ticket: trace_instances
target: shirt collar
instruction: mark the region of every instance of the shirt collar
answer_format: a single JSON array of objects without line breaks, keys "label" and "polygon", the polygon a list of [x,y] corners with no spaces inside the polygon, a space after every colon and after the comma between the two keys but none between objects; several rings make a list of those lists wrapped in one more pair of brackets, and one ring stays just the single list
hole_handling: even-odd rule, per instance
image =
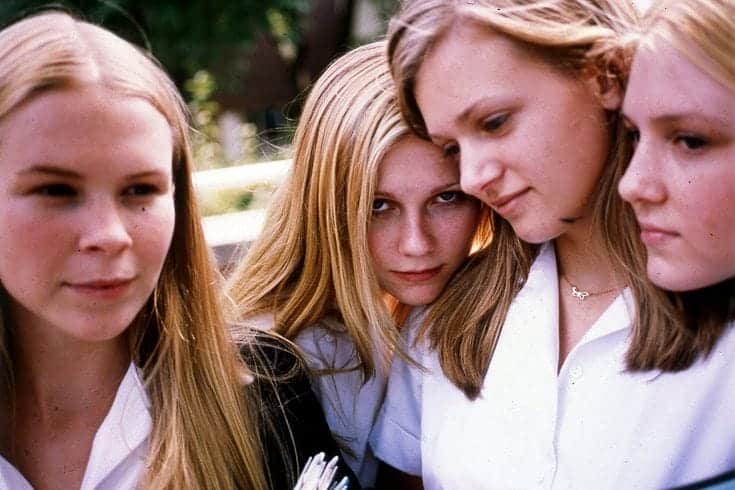
[{"label": "shirt collar", "polygon": [[[150,403],[141,381],[138,370],[135,365],[131,363],[118,389],[110,410],[95,435],[81,489],[95,489],[111,472],[132,455],[141,445],[146,444],[152,425],[152,419],[149,411]],[[140,464],[141,474],[144,467],[144,461],[128,463]]]}]

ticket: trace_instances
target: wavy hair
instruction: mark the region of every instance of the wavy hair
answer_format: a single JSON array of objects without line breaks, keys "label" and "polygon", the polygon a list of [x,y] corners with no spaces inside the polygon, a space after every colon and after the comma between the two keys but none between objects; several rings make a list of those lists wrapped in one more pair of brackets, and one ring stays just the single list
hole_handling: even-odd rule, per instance
[{"label": "wavy hair", "polygon": [[[257,397],[242,382],[244,368],[237,347],[229,338],[217,288],[218,276],[204,238],[191,179],[192,161],[189,145],[186,107],[173,83],[153,58],[107,30],[74,18],[66,13],[50,11],[21,20],[0,32],[0,119],[28,99],[41,92],[91,84],[101,85],[117,93],[146,100],[166,118],[173,134],[174,154],[172,164],[175,189],[174,197],[176,218],[173,239],[153,294],[129,328],[131,359],[142,369],[144,385],[151,402],[152,428],[146,469],[140,484],[146,488],[264,489],[268,487],[262,456]],[[0,369],[5,380],[5,390],[13,390],[13,364],[8,344],[14,327],[5,316],[0,322]]]},{"label": "wavy hair", "polygon": [[[426,53],[458,22],[472,22],[508,37],[546,62],[550,68],[580,79],[595,78],[602,92],[625,89],[632,54],[620,41],[638,21],[637,12],[630,3],[613,0],[477,0],[470,2],[455,0],[407,0],[389,27],[388,55],[402,113],[415,133],[426,136],[426,128],[413,92],[416,78]],[[493,240],[488,248],[473,256],[468,267],[455,277],[430,312],[418,335],[427,337],[432,348],[436,350],[445,375],[472,400],[478,396],[512,301],[526,280],[539,246],[524,243],[516,236],[508,222],[493,214]],[[688,367],[702,351],[691,339],[690,333],[683,329],[665,296],[645,279],[645,251],[638,238],[638,226],[632,211],[615,191],[631,155],[631,145],[619,114],[611,111],[608,115],[610,131],[610,152],[591,202],[593,231],[603,238],[610,264],[620,280],[631,288],[637,307],[626,365],[632,370],[662,369],[675,371]]]}]

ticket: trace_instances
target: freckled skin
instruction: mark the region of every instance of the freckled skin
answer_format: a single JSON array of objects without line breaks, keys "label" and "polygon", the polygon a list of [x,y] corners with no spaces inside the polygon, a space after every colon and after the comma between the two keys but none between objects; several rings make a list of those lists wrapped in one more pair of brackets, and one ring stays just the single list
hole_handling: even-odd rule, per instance
[{"label": "freckled skin", "polygon": [[[453,273],[468,257],[479,216],[479,202],[462,193],[459,187],[459,173],[457,165],[453,160],[444,158],[437,147],[414,136],[407,136],[393,146],[380,164],[372,218],[368,228],[368,244],[375,272],[381,288],[405,304],[422,305],[430,303],[438,297]],[[419,274],[412,274],[408,271],[425,271]]]},{"label": "freckled skin", "polygon": [[[676,49],[664,41],[658,39],[651,47],[640,49],[635,58],[622,110],[638,139],[635,153],[619,186],[622,197],[630,202],[643,229],[642,237],[647,249],[647,271],[652,281],[665,289],[680,291],[697,289],[714,284],[735,276],[735,124],[735,92],[720,84]],[[703,52],[700,59],[708,60]]]}]

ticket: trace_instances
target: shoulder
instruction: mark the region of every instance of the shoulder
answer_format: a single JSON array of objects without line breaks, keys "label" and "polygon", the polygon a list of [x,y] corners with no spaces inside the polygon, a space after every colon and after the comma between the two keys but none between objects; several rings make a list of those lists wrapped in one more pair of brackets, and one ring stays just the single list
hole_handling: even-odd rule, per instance
[{"label": "shoulder", "polygon": [[[277,469],[290,466],[287,459],[295,461],[296,471],[300,470],[308,458],[322,451],[329,458],[339,454],[339,450],[328,428],[321,408],[311,388],[305,362],[294,344],[288,340],[272,333],[257,331],[240,347],[241,356],[255,377],[250,385],[257,395],[262,423],[265,455],[270,472],[277,479],[287,477]],[[350,477],[353,489],[356,479],[344,462],[340,461],[338,475]],[[280,483],[274,488],[288,488],[285,483],[278,479]]]}]

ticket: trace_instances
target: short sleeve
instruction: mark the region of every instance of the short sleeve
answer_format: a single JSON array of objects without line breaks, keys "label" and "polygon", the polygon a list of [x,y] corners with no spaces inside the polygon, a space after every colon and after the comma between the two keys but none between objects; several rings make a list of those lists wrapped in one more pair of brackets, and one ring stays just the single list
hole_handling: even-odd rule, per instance
[{"label": "short sleeve", "polygon": [[[370,435],[370,444],[377,458],[405,473],[417,476],[421,476],[421,429],[422,383],[423,374],[419,367],[396,355],[391,367],[386,395],[379,415]],[[423,316],[412,317],[404,331],[404,338],[408,346],[407,352],[410,357],[420,363],[422,348],[413,346],[413,337]]]}]

